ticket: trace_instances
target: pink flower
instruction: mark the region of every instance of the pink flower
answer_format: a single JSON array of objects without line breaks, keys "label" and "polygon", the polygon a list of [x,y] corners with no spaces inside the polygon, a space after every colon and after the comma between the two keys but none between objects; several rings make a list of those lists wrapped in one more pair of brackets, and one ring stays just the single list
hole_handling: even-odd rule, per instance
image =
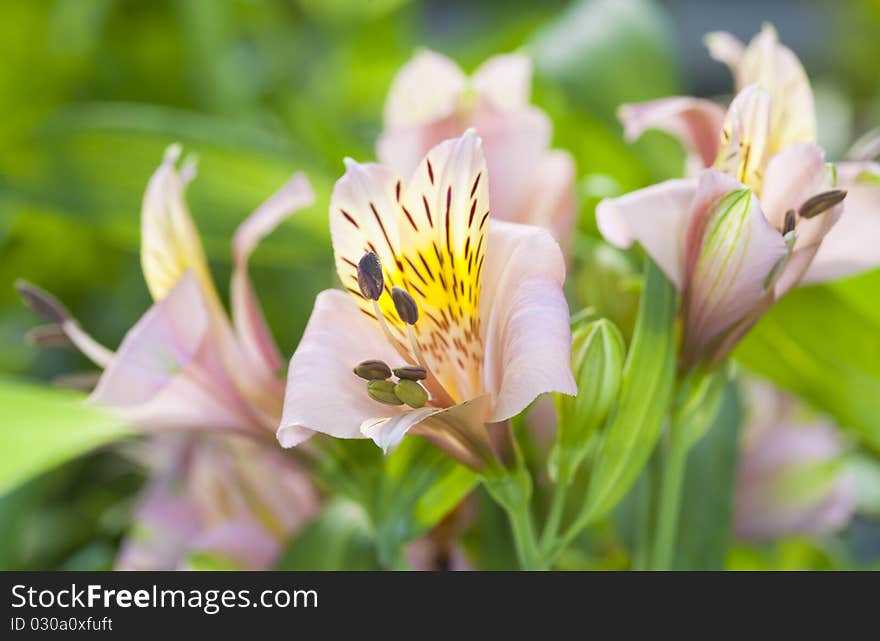
[{"label": "pink flower", "polygon": [[[410,429],[429,438],[468,465],[480,469],[494,459],[485,424],[503,421],[519,413],[542,392],[577,393],[571,371],[569,311],[561,289],[565,268],[560,248],[548,233],[538,228],[489,220],[490,179],[479,138],[471,131],[431,149],[407,184],[389,167],[346,160],[346,173],[335,185],[330,207],[330,229],[339,278],[347,292],[332,290],[319,294],[310,321],[289,366],[286,399],[277,438],[284,447],[294,446],[316,431],[343,438],[370,437],[384,449],[395,446]],[[394,387],[389,368],[410,367],[400,378],[417,378]],[[377,379],[367,383],[351,371],[361,361],[371,361],[364,377]]]},{"label": "pink flower", "polygon": [[385,129],[377,143],[378,159],[404,176],[411,176],[426,153],[442,141],[459,135],[473,126],[482,139],[488,167],[493,178],[489,190],[493,205],[492,216],[497,219],[541,226],[549,230],[560,241],[567,239],[574,223],[576,206],[574,192],[575,167],[573,159],[567,152],[549,149],[552,126],[545,113],[530,104],[531,80],[531,61],[523,54],[498,55],[489,59],[468,78],[453,61],[435,52],[423,50],[402,68],[393,82],[385,108]]},{"label": "pink flower", "polygon": [[114,409],[144,428],[197,429],[223,430],[261,435],[271,434],[280,418],[285,383],[277,374],[283,362],[266,324],[247,272],[247,259],[257,243],[288,215],[314,201],[311,189],[303,175],[296,175],[238,227],[233,244],[232,320],[227,316],[211,278],[202,246],[184,199],[184,188],[195,173],[192,164],[176,169],[180,148],[173,145],[150,181],[143,200],[141,256],[145,279],[155,302],[126,335],[115,353],[96,342],[52,295],[23,282],[18,289],[30,307],[53,323],[39,335],[50,337],[63,335],[104,370],[89,400]]},{"label": "pink flower", "polygon": [[233,435],[207,434],[160,434],[147,441],[146,462],[154,472],[136,512],[132,531],[123,543],[116,565],[120,570],[171,570],[188,568],[198,555],[208,555],[240,569],[268,569],[272,567],[287,540],[317,513],[319,503],[316,491],[307,476],[291,458],[249,439]]},{"label": "pink flower", "polygon": [[[862,164],[857,179],[854,166],[842,164],[839,174],[825,159],[824,151],[815,143],[815,119],[812,95],[807,77],[794,54],[778,43],[775,31],[768,27],[746,48],[724,33],[708,37],[712,54],[732,65],[739,91],[726,112],[710,101],[676,97],[621,108],[626,136],[633,140],[648,128],[659,128],[678,136],[690,152],[691,178],[670,181],[599,203],[596,222],[607,241],[624,248],[638,241],[683,294],[684,340],[682,359],[686,368],[701,362],[715,363],[722,358],[771,305],[805,278],[811,282],[867,269],[880,264],[880,249],[852,240],[878,226],[880,191],[871,172],[876,166]],[[823,241],[834,227],[837,240],[828,243],[826,259]],[[859,197],[847,202],[844,216],[844,199],[852,189],[859,189]],[[856,242],[849,251],[841,247]],[[864,247],[856,256],[852,250]]]},{"label": "pink flower", "polygon": [[841,446],[839,435],[834,425],[822,420],[800,418],[793,399],[770,387],[754,384],[749,389],[751,416],[745,429],[739,467],[735,499],[735,531],[738,538],[749,540],[765,540],[796,534],[827,534],[840,529],[848,523],[855,510],[855,480],[843,471],[840,466]]}]

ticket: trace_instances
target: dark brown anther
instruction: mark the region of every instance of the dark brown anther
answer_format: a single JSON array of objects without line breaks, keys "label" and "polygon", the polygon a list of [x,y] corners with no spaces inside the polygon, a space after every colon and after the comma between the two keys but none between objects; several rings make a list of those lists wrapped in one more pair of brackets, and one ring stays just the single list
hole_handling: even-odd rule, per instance
[{"label": "dark brown anther", "polygon": [[844,200],[847,194],[845,190],[835,189],[818,194],[806,200],[800,207],[798,213],[802,218],[809,219],[814,217],[828,210]]},{"label": "dark brown anther", "polygon": [[19,280],[15,283],[15,287],[24,303],[31,311],[45,319],[60,324],[70,319],[70,314],[61,302],[48,292],[24,280]]},{"label": "dark brown anther", "polygon": [[367,360],[358,364],[353,370],[356,375],[366,380],[384,380],[390,378],[391,374],[391,370],[387,364],[380,360]]},{"label": "dark brown anther", "polygon": [[361,293],[364,297],[375,301],[379,299],[382,293],[384,285],[384,279],[381,264],[377,255],[372,252],[368,252],[363,255],[358,264],[358,282]]},{"label": "dark brown anther", "polygon": [[403,367],[395,368],[393,371],[394,375],[401,379],[417,381],[426,379],[427,373],[423,367],[419,366],[408,365]]},{"label": "dark brown anther", "polygon": [[784,222],[784,226],[782,232],[783,236],[794,230],[796,223],[796,215],[795,210],[791,209],[786,212]]},{"label": "dark brown anther", "polygon": [[414,325],[418,321],[419,315],[418,307],[415,301],[411,295],[403,289],[395,286],[391,293],[395,308],[401,320],[410,325]]}]

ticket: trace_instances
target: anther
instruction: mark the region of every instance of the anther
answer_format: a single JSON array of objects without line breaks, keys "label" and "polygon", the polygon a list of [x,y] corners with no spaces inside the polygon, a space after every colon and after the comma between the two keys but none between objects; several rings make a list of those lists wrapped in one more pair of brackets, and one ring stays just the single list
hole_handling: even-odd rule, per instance
[{"label": "anther", "polygon": [[379,299],[382,293],[384,285],[384,281],[381,264],[376,254],[372,252],[368,252],[363,255],[358,264],[358,282],[361,293],[366,298],[375,301]]},{"label": "anther", "polygon": [[414,325],[418,321],[419,315],[419,310],[415,301],[411,295],[402,288],[395,286],[392,290],[391,294],[394,305],[400,319],[409,325]]},{"label": "anther", "polygon": [[387,380],[372,380],[367,385],[367,392],[370,398],[381,403],[391,405],[402,405],[403,401],[395,394],[395,383]]},{"label": "anther", "polygon": [[791,209],[786,212],[784,222],[784,226],[782,232],[783,235],[787,234],[795,228],[796,222],[796,215],[795,210]]},{"label": "anther", "polygon": [[420,384],[415,381],[406,379],[401,379],[394,387],[394,393],[400,400],[410,407],[416,409],[423,407],[426,403],[428,399],[428,395],[426,391]]},{"label": "anther", "polygon": [[809,219],[817,216],[843,201],[847,194],[845,190],[834,189],[815,195],[805,201],[800,207],[798,213],[802,218]]},{"label": "anther", "polygon": [[394,375],[401,379],[405,379],[409,380],[418,381],[426,379],[427,375],[427,371],[424,367],[411,365],[400,367],[393,370]]},{"label": "anther", "polygon": [[46,291],[23,280],[18,280],[15,284],[16,289],[25,305],[33,312],[47,320],[60,324],[70,319],[70,314],[63,304],[53,296]]},{"label": "anther", "polygon": [[367,360],[358,364],[353,370],[356,375],[366,380],[384,380],[390,378],[391,374],[391,369],[386,363],[380,360]]},{"label": "anther", "polygon": [[60,324],[55,323],[51,323],[33,328],[26,333],[25,340],[29,345],[37,347],[69,347],[72,345],[71,341]]}]

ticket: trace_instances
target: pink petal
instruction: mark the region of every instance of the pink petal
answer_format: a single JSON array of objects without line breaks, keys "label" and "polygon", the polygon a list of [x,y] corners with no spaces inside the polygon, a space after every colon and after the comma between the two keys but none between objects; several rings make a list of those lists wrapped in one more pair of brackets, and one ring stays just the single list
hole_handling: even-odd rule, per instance
[{"label": "pink petal", "polygon": [[384,121],[386,128],[418,126],[452,115],[459,107],[460,99],[467,85],[467,78],[454,62],[445,56],[429,50],[421,50],[398,72],[391,86],[384,110]]},{"label": "pink petal", "polygon": [[820,191],[825,180],[825,154],[823,148],[811,143],[800,143],[789,146],[771,158],[767,166],[761,196],[761,204],[769,222],[778,229],[783,230],[786,212],[791,209],[797,210],[803,202]]},{"label": "pink petal", "polygon": [[527,55],[514,53],[494,56],[485,61],[472,75],[471,82],[472,86],[480,98],[487,99],[496,109],[509,110],[525,107],[529,104],[531,91],[532,63]]},{"label": "pink petal", "polygon": [[550,231],[556,240],[565,245],[570,245],[572,230],[575,222],[576,208],[575,179],[576,171],[574,159],[568,152],[557,150],[545,153],[532,178],[528,195],[514,222],[519,222],[544,228]]},{"label": "pink petal", "polygon": [[229,521],[205,529],[195,535],[189,543],[186,555],[201,553],[215,554],[231,559],[244,569],[253,570],[269,570],[281,551],[282,543],[259,523],[252,519],[241,519],[236,521]]},{"label": "pink petal", "polygon": [[318,295],[311,317],[298,347],[290,361],[282,419],[276,436],[283,447],[291,447],[303,441],[313,430],[342,438],[363,438],[359,428],[365,420],[378,414],[393,415],[400,411],[395,408],[383,405],[369,398],[366,391],[366,383],[351,371],[361,360],[381,359],[393,368],[403,364],[373,321],[362,312],[352,298],[342,291],[328,290]]},{"label": "pink petal", "polygon": [[445,409],[433,407],[424,407],[418,409],[408,410],[391,417],[378,417],[365,420],[361,425],[360,431],[365,437],[370,438],[386,453],[398,445],[403,438],[414,426],[433,415]]},{"label": "pink petal", "polygon": [[234,268],[231,287],[231,310],[236,333],[242,349],[250,358],[258,360],[268,373],[276,372],[283,363],[281,356],[268,328],[247,271],[247,261],[255,246],[281,222],[296,211],[314,203],[314,194],[304,174],[297,174],[277,192],[253,212],[237,229],[233,243]]},{"label": "pink petal", "polygon": [[574,395],[577,389],[571,370],[571,336],[568,306],[562,291],[565,274],[564,260],[559,246],[547,232],[535,227],[496,222],[490,228],[481,299],[482,329],[485,353],[483,378],[485,387],[494,395],[494,407],[489,422],[498,422],[518,414],[543,392],[556,392]]},{"label": "pink petal", "polygon": [[717,156],[721,131],[724,117],[724,109],[715,103],[708,100],[686,97],[672,97],[641,103],[622,104],[618,114],[623,125],[625,138],[631,142],[639,138],[646,130],[655,129],[666,132],[678,138],[689,152],[696,154],[700,157],[703,166],[711,166]]},{"label": "pink petal", "polygon": [[489,172],[489,186],[492,218],[517,222],[521,216],[532,185],[539,171],[540,164],[547,152],[551,137],[552,126],[547,115],[535,107],[526,107],[511,111],[502,112],[489,106],[484,106],[475,110],[470,121],[483,142],[483,148]]},{"label": "pink petal", "polygon": [[256,422],[228,374],[221,353],[220,341],[209,315],[201,288],[192,272],[186,272],[175,287],[161,300],[153,305],[126,335],[111,364],[105,371],[89,401],[119,410],[140,426],[155,429],[220,429],[247,430]]},{"label": "pink petal", "polygon": [[860,174],[880,176],[880,166],[876,163],[839,163],[838,168],[839,186],[847,190],[847,196],[843,203],[843,214],[825,237],[802,281],[812,283],[839,278],[875,268],[880,265],[880,182],[873,182],[866,178],[860,178]]},{"label": "pink petal", "polygon": [[620,197],[601,201],[596,210],[597,223],[600,231],[606,240],[616,246],[627,249],[637,240],[679,290],[683,288],[684,244],[684,235],[690,209],[697,187],[697,179],[669,180]]},{"label": "pink petal", "polygon": [[756,198],[734,179],[713,169],[702,172],[689,220],[686,238],[685,285],[682,304],[685,316],[685,352],[691,359],[699,359],[707,347],[718,340],[725,331],[735,326],[768,295],[768,276],[787,251],[782,235],[768,223]]}]

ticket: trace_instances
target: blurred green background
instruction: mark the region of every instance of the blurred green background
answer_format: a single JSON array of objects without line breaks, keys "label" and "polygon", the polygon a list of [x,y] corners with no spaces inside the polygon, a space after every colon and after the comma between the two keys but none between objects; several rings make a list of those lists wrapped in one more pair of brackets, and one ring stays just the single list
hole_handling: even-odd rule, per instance
[{"label": "blurred green background", "polygon": [[[837,158],[857,136],[880,122],[880,2],[737,2],[621,0],[468,1],[348,0],[7,0],[0,4],[0,350],[0,376],[9,379],[47,382],[59,374],[89,369],[88,363],[73,351],[32,349],[22,339],[35,320],[19,303],[12,284],[20,276],[55,292],[96,338],[113,347],[151,302],[139,266],[139,208],[144,187],[167,145],[178,140],[199,159],[199,175],[187,193],[218,283],[229,282],[231,234],[239,222],[294,171],[306,171],[317,192],[317,204],[285,224],[258,248],[250,269],[271,325],[285,354],[294,350],[317,292],[334,283],[325,211],[333,181],[342,173],[342,158],[372,159],[385,96],[395,73],[420,45],[442,51],[470,70],[491,54],[524,48],[536,61],[534,99],[554,120],[554,145],[570,150],[577,160],[582,211],[577,266],[569,286],[573,309],[589,303],[620,319],[631,313],[626,301],[609,290],[607,263],[625,259],[596,250],[592,210],[597,200],[680,173],[683,155],[672,139],[653,133],[635,145],[624,144],[614,113],[619,103],[681,93],[713,96],[731,91],[728,70],[708,57],[700,42],[705,31],[726,29],[747,40],[768,20],[803,60],[817,92],[821,142]],[[798,292],[763,321],[739,353],[741,363],[799,394],[817,409],[832,414],[850,435],[853,450],[874,464],[880,446],[880,277],[875,272],[843,283]],[[141,480],[137,469],[113,451],[103,450],[57,468],[0,497],[0,568],[109,568]],[[752,567],[842,567],[879,563],[880,530],[874,520],[861,518],[834,543],[790,541],[764,549],[735,551],[729,563]],[[39,425],[33,425],[32,448],[41,448]],[[780,330],[792,345],[780,346]]]}]

